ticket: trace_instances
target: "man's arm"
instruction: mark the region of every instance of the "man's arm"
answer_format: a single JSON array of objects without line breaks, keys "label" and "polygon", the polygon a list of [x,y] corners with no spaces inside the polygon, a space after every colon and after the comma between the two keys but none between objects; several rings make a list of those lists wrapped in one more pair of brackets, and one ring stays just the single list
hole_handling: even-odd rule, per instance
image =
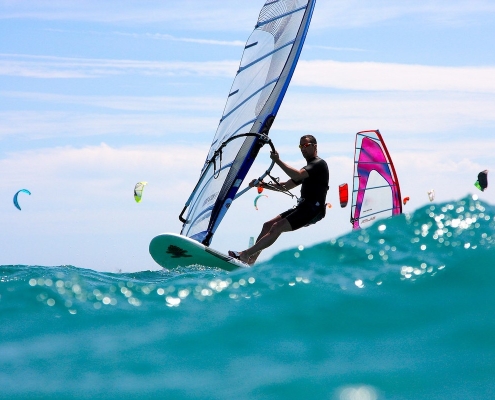
[{"label": "man's arm", "polygon": [[294,188],[300,184],[300,182],[295,182],[295,181],[291,179],[283,183],[282,184],[286,190],[290,190]]},{"label": "man's arm", "polygon": [[299,182],[308,177],[309,175],[305,168],[298,170],[280,160],[278,152],[271,152],[270,157],[294,182]]}]

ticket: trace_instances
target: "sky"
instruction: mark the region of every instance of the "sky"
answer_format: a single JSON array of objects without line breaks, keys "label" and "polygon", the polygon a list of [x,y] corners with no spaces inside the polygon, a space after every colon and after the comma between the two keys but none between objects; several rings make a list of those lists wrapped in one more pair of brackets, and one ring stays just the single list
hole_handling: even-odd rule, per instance
[{"label": "sky", "polygon": [[[181,224],[178,217],[196,183],[223,110],[246,41],[252,31],[264,0],[213,0],[149,1],[0,0],[0,221],[0,265],[67,265],[109,272],[159,270],[147,251],[150,239],[163,232],[180,233]],[[475,192],[485,202],[494,203],[493,190],[479,191],[473,185],[482,169],[495,170],[495,2],[480,0],[433,0],[413,1],[317,0],[307,38],[292,80],[270,134],[282,160],[300,169],[305,163],[297,146],[301,135],[312,134],[317,138],[319,155],[327,161],[330,171],[329,209],[326,218],[314,226],[285,234],[259,258],[264,261],[282,250],[324,242],[350,232],[350,207],[339,207],[338,185],[352,182],[355,133],[376,128],[382,133],[398,174],[402,195],[411,197],[403,212],[411,212],[430,203],[426,192],[434,188],[437,202],[456,200]],[[254,190],[236,200],[214,236],[211,246],[220,251],[245,249],[251,236],[257,236],[263,223],[295,204],[288,196],[272,193],[258,201],[258,211],[253,207]],[[263,149],[247,178],[254,179],[270,164],[268,149]],[[141,204],[133,200],[133,188],[137,181],[148,181]],[[13,195],[24,187],[32,192],[19,194],[20,211],[13,206]],[[286,177],[276,166],[272,173],[285,181]]]}]

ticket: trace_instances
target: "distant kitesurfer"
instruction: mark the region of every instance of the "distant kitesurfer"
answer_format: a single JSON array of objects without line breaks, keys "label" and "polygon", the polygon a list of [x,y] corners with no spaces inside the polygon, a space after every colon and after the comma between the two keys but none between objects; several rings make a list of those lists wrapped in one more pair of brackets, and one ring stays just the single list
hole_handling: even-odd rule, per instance
[{"label": "distant kitesurfer", "polygon": [[[280,185],[282,189],[287,191],[301,184],[301,196],[296,207],[287,210],[264,224],[255,244],[251,247],[241,252],[229,251],[229,255],[251,265],[255,262],[262,250],[272,245],[283,232],[293,231],[305,226],[313,224],[324,218],[326,210],[326,195],[328,190],[329,174],[327,163],[317,156],[317,142],[314,136],[310,135],[301,136],[299,147],[308,164],[299,170],[280,160],[278,152],[272,152],[270,157],[291,179],[275,186],[261,182],[257,185],[270,190],[278,190],[277,186]],[[249,184],[253,187],[256,179]]]},{"label": "distant kitesurfer", "polygon": [[478,179],[475,183],[474,185],[480,190],[483,191],[488,187],[487,177],[488,173],[488,170],[483,170],[485,171],[481,171],[478,175]]}]

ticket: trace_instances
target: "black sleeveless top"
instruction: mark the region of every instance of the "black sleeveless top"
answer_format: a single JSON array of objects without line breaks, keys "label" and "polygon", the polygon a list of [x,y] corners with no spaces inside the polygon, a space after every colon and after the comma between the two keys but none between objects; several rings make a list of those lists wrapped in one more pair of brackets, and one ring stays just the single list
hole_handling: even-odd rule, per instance
[{"label": "black sleeveless top", "polygon": [[301,191],[301,198],[304,198],[304,203],[320,206],[324,206],[326,201],[326,195],[328,190],[329,174],[327,163],[323,159],[316,157],[308,161],[308,164],[303,168],[308,172],[309,176],[301,181],[294,183],[301,184],[302,182]]}]

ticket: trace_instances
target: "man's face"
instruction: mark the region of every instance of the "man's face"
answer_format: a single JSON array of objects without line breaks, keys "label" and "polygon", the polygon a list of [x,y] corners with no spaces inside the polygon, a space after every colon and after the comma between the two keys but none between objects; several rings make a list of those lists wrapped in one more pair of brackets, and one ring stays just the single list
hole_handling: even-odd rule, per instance
[{"label": "man's face", "polygon": [[307,138],[303,138],[300,140],[300,144],[299,146],[301,150],[302,154],[305,159],[310,159],[316,156],[316,145],[312,143],[309,142],[311,141]]}]

